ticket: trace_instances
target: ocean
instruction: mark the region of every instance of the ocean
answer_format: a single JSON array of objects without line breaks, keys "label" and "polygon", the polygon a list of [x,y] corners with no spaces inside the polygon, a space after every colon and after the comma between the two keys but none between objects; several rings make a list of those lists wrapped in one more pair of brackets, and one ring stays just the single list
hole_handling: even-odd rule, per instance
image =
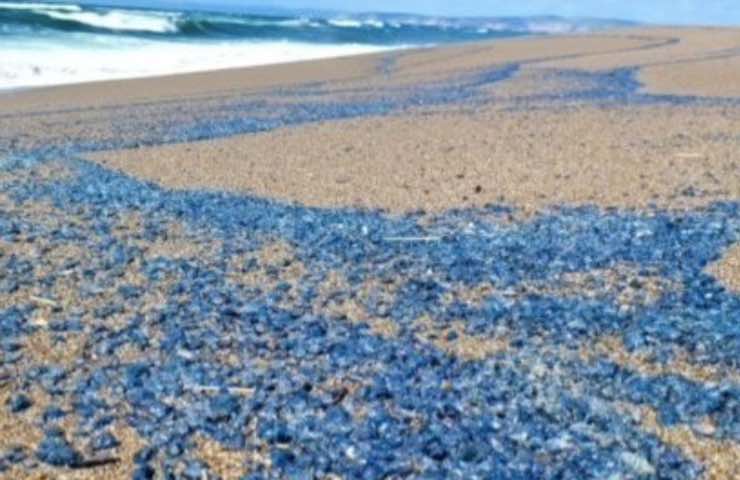
[{"label": "ocean", "polygon": [[581,19],[572,20],[555,17],[509,18],[451,18],[396,14],[281,11],[273,13],[241,11],[209,11],[114,7],[52,2],[0,2],[0,89],[53,85],[110,79],[141,77],[316,59],[455,42],[464,42],[525,35],[581,32],[622,24],[622,22]]}]

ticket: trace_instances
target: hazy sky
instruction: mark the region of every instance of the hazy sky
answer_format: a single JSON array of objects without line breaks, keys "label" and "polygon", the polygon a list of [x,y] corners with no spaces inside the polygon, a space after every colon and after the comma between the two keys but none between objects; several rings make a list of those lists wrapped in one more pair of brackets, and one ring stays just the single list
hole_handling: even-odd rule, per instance
[{"label": "hazy sky", "polygon": [[176,6],[186,4],[203,6],[228,5],[243,7],[250,5],[257,6],[279,6],[301,8],[332,9],[347,11],[388,11],[444,15],[507,16],[550,14],[569,16],[585,16],[607,18],[616,18],[656,23],[683,24],[740,24],[740,0],[128,0],[82,0],[86,3],[136,3],[150,6],[159,4]]},{"label": "hazy sky", "polygon": [[675,23],[740,24],[740,0],[358,0],[255,0],[255,4],[342,9],[407,11],[423,13],[457,15],[484,15],[488,16],[507,15],[552,14],[572,16],[589,16],[631,19],[660,23]]}]

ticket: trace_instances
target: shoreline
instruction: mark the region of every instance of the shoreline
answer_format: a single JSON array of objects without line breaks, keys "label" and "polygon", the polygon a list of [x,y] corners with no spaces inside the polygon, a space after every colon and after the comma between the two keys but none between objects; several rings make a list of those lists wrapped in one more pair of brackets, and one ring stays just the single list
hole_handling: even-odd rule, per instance
[{"label": "shoreline", "polygon": [[438,44],[401,45],[395,46],[369,45],[378,51],[344,54],[324,57],[310,58],[259,64],[228,67],[220,67],[180,72],[162,73],[140,76],[77,81],[53,84],[0,88],[0,99],[6,93],[20,91],[52,89],[70,87],[93,86],[99,84],[127,82],[139,80],[158,80],[165,81],[180,77],[209,74],[216,75],[234,73],[257,69],[288,65],[294,65],[360,57],[376,57],[404,51],[408,52],[459,47],[477,45],[490,45],[502,41],[506,42],[540,38],[552,38],[578,36],[585,36],[639,28],[639,26],[634,26],[579,33],[539,33],[523,34],[480,41],[474,40],[467,40]]},{"label": "shoreline", "polygon": [[[320,81],[336,81],[371,77],[373,72],[362,68],[353,75],[348,75],[348,70],[379,61],[390,56],[423,52],[449,52],[474,50],[502,45],[508,50],[512,45],[550,39],[554,40],[594,38],[601,39],[639,37],[643,35],[655,35],[659,38],[671,32],[695,33],[704,31],[733,36],[739,30],[726,27],[686,27],[637,26],[601,31],[594,33],[531,35],[497,39],[480,42],[467,42],[430,46],[418,46],[391,49],[387,51],[260,65],[149,76],[41,86],[21,87],[0,91],[0,97],[13,100],[0,107],[0,113],[12,109],[15,104],[32,106],[39,103],[56,104],[97,104],[121,101],[134,101],[137,96],[144,99],[166,98],[187,95],[196,95],[228,89],[253,89],[257,91],[271,87],[283,87]],[[569,68],[592,70],[605,70],[610,67],[569,61],[562,63]],[[687,87],[675,92],[679,94],[706,94],[694,79]],[[660,79],[670,75],[659,72],[645,77],[649,81],[660,85]],[[112,98],[104,99],[96,92],[110,92]],[[639,65],[638,68],[650,70],[650,65]],[[170,84],[170,91],[160,88],[165,84]],[[662,85],[663,91],[670,92],[670,87]],[[690,72],[683,72],[682,76],[691,77]],[[710,57],[702,60],[708,62],[716,59]],[[91,89],[91,94],[85,94],[84,89]],[[544,57],[540,63],[548,64]],[[661,86],[654,92],[661,93]],[[71,97],[70,101],[64,101],[65,97]],[[731,58],[737,57],[729,51]],[[206,85],[210,80],[214,86]],[[509,61],[516,62],[516,56]],[[738,94],[733,90],[732,95]]]},{"label": "shoreline", "polygon": [[[546,34],[532,34],[498,38],[482,41],[463,41],[444,44],[391,47],[384,51],[344,55],[331,57],[237,67],[222,68],[189,72],[162,74],[139,77],[108,79],[51,85],[16,87],[6,90],[0,90],[0,98],[7,93],[46,96],[50,97],[57,92],[61,98],[70,93],[77,93],[86,87],[112,90],[118,92],[129,87],[133,90],[143,90],[161,83],[185,84],[224,76],[229,78],[244,77],[254,73],[257,77],[271,77],[276,86],[287,86],[299,83],[310,83],[313,76],[309,75],[308,81],[294,79],[285,80],[286,71],[294,76],[307,71],[324,70],[325,76],[313,77],[322,80],[335,80],[329,72],[335,69],[349,69],[356,63],[377,62],[386,57],[402,53],[413,54],[426,51],[452,51],[494,47],[499,43],[510,44],[522,41],[549,39],[578,39],[586,37],[608,37],[612,34],[639,30],[639,27],[624,27],[589,33]],[[252,88],[264,88],[270,85],[265,81],[258,81]],[[157,92],[153,97],[165,97],[166,94]],[[250,87],[247,81],[245,85],[238,85]],[[358,72],[358,78],[363,72]]]},{"label": "shoreline", "polygon": [[[582,38],[594,37],[600,38],[623,34],[662,31],[703,31],[726,32],[738,31],[740,27],[736,28],[724,26],[657,25],[639,25],[601,30],[590,32],[565,33],[561,34],[548,33],[540,34],[536,33],[491,39],[482,41],[463,41],[441,44],[385,46],[376,45],[379,51],[344,54],[333,56],[300,59],[280,62],[207,69],[181,72],[162,73],[140,76],[76,81],[63,83],[0,88],[0,98],[7,94],[35,91],[101,86],[105,87],[128,83],[136,83],[140,81],[162,82],[182,80],[191,77],[195,77],[245,74],[264,69],[268,70],[273,67],[290,66],[300,67],[309,64],[332,63],[332,61],[362,58],[375,59],[401,52],[410,52],[443,50],[452,50],[463,47],[487,47],[502,43],[507,44],[520,41],[524,42],[541,39]],[[701,61],[710,61],[714,58],[708,58]]]},{"label": "shoreline", "polygon": [[[330,54],[289,60],[266,61],[260,63],[220,67],[218,66],[179,71],[145,74],[130,76],[119,76],[106,78],[64,81],[66,82],[34,85],[26,85],[7,87],[0,87],[0,96],[9,91],[19,91],[91,85],[113,82],[126,82],[134,80],[165,80],[169,78],[192,75],[209,74],[217,75],[229,72],[265,67],[306,63],[370,55],[382,55],[390,52],[414,49],[438,48],[438,45],[405,45],[393,46],[371,45],[352,44],[337,46],[358,47],[368,47],[368,52]],[[245,48],[249,48],[250,44],[245,44]]]}]

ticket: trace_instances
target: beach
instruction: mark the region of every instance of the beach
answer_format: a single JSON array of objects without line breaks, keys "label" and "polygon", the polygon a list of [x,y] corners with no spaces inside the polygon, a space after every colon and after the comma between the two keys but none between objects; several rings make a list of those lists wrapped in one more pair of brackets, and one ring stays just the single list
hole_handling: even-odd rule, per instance
[{"label": "beach", "polygon": [[0,338],[0,478],[361,478],[611,478],[731,479],[740,477],[740,109],[740,29],[705,27],[637,27],[568,35],[531,36],[237,69],[0,92]]}]

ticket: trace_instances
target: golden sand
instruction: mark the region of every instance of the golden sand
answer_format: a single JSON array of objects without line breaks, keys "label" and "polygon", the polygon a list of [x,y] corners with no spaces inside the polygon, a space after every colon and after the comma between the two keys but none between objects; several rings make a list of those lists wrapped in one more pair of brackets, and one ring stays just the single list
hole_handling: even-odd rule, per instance
[{"label": "golden sand", "polygon": [[[642,427],[655,435],[663,442],[678,449],[684,454],[699,464],[704,468],[702,480],[729,480],[738,478],[740,474],[740,444],[729,440],[717,440],[710,437],[697,434],[692,428],[682,425],[671,427],[666,427],[659,422],[656,412],[648,408],[641,408]],[[698,427],[705,430],[713,428],[711,423]]]},{"label": "golden sand", "polygon": [[244,477],[248,473],[246,468],[247,456],[244,451],[235,451],[224,448],[221,444],[212,440],[204,438],[198,438],[196,441],[196,455],[200,457],[209,468],[209,470],[223,480],[237,480]]},{"label": "golden sand", "polygon": [[715,97],[740,97],[740,82],[738,82],[738,72],[740,72],[740,57],[732,56],[709,60],[701,60],[680,62],[673,64],[667,64],[645,67],[638,78],[647,85],[646,91],[653,92],[680,95],[697,95]]},{"label": "golden sand", "polygon": [[610,336],[599,339],[594,345],[584,346],[581,352],[584,359],[606,358],[624,367],[649,376],[672,375],[681,376],[689,380],[699,383],[717,384],[723,382],[729,382],[740,383],[740,371],[726,366],[700,364],[694,360],[690,354],[684,351],[676,350],[673,358],[667,362],[658,362],[647,355],[637,352],[628,352],[621,339],[617,337]]},{"label": "golden sand", "polygon": [[[721,97],[740,96],[740,29],[672,28],[644,28],[589,35],[519,39],[207,73],[31,90],[4,97],[0,112],[44,112],[44,122],[54,128],[40,128],[37,116],[0,117],[0,125],[23,146],[69,138],[106,138],[121,112],[116,106],[142,101],[155,102],[141,113],[152,121],[173,121],[171,110],[157,108],[159,100],[183,102],[177,114],[187,121],[197,119],[200,107],[212,113],[237,98],[269,98],[277,104],[301,102],[301,98],[276,95],[277,87],[307,84],[326,95],[320,101],[343,98],[341,91],[357,92],[437,81],[452,82],[462,74],[514,64],[522,66],[513,77],[482,89],[496,101],[468,108],[450,107],[422,108],[388,117],[329,122],[210,141],[101,153],[90,157],[101,164],[173,188],[226,190],[321,207],[377,208],[399,213],[422,209],[432,212],[499,202],[535,211],[562,204],[630,208],[698,208],[719,200],[740,199],[740,168],[737,157],[740,108],[732,105],[680,105],[601,107],[575,102],[564,108],[540,102],[519,109],[516,102],[531,95],[564,92],[573,86],[558,71],[604,72],[617,68],[637,68],[646,92]],[[383,60],[394,57],[390,70],[380,68]]]},{"label": "golden sand", "polygon": [[[365,281],[359,288],[353,289],[341,273],[332,271],[327,276],[321,286],[318,296],[314,302],[314,311],[318,314],[324,315],[335,321],[345,321],[354,325],[366,325],[372,334],[385,338],[396,338],[399,332],[399,327],[391,318],[384,318],[372,315],[366,307],[371,295],[381,295],[387,304],[392,304],[399,284],[394,281],[382,282],[377,278],[371,278]],[[332,294],[348,292],[348,297],[334,298]]]},{"label": "golden sand", "polygon": [[453,322],[442,326],[436,325],[429,316],[424,316],[416,320],[415,325],[417,331],[416,338],[421,342],[430,344],[449,355],[466,360],[482,360],[508,351],[510,347],[510,340],[503,331],[491,336],[467,334],[464,322]]},{"label": "golden sand", "polygon": [[[454,112],[374,118],[311,125],[262,134],[191,144],[187,152],[177,145],[94,155],[102,164],[172,188],[202,188],[241,192],[322,207],[352,206],[402,212],[422,209],[438,212],[454,207],[484,206],[489,203],[502,203],[533,209],[562,204],[594,204],[638,209],[653,204],[663,207],[702,206],[718,200],[740,198],[740,167],[735,156],[737,144],[712,138],[735,134],[740,123],[740,110],[641,107],[610,109],[584,107],[571,111],[488,111],[472,115],[464,112]],[[693,196],[682,195],[688,191],[699,192]]]},{"label": "golden sand", "polygon": [[740,242],[729,249],[718,262],[711,265],[707,271],[716,278],[731,292],[740,293]]},{"label": "golden sand", "polygon": [[[740,109],[714,106],[640,106],[604,108],[577,104],[564,108],[509,109],[506,102],[531,93],[555,92],[568,86],[548,73],[553,68],[581,68],[587,70],[646,65],[650,90],[661,91],[657,82],[675,77],[673,69],[691,68],[694,80],[677,81],[671,86],[690,94],[702,93],[689,87],[699,80],[719,96],[732,96],[740,83],[740,69],[725,69],[715,76],[715,62],[735,62],[731,58],[694,63],[679,62],[715,56],[740,42],[737,30],[658,30],[618,32],[608,36],[530,39],[399,54],[397,70],[388,82],[402,81],[406,78],[443,78],[452,72],[525,61],[530,63],[511,79],[485,89],[500,101],[473,110],[452,108],[419,110],[388,117],[331,122],[206,142],[103,153],[92,157],[102,164],[172,188],[228,190],[314,206],[377,208],[399,213],[421,209],[433,212],[502,202],[534,211],[561,204],[632,208],[697,208],[719,200],[740,199],[740,167],[736,158]],[[655,62],[662,55],[672,61],[663,66]]]}]

